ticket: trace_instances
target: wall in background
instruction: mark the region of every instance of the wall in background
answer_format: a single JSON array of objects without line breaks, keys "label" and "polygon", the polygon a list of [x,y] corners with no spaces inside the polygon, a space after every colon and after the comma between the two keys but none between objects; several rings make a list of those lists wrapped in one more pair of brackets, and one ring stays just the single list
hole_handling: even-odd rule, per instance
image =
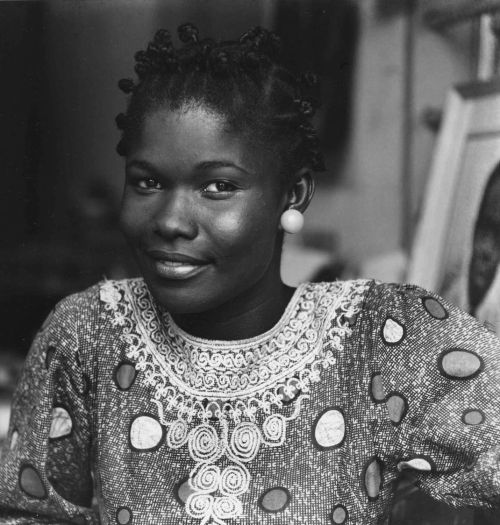
[{"label": "wall in background", "polygon": [[[472,41],[474,33],[471,24],[459,25],[441,35],[428,28],[423,21],[423,14],[432,2],[435,7],[439,2],[428,0],[416,3],[413,15],[405,9],[406,2],[375,0],[357,0],[360,10],[360,32],[355,79],[352,132],[347,160],[341,169],[340,183],[335,185],[321,184],[307,216],[305,235],[317,235],[318,230],[338,232],[339,248],[347,260],[355,264],[374,256],[400,249],[407,239],[403,238],[404,214],[408,214],[411,226],[416,223],[436,136],[424,123],[423,112],[427,107],[442,108],[447,91],[452,84],[471,80],[474,60]],[[409,166],[405,170],[405,112],[408,112],[410,134]],[[404,184],[410,192],[409,208],[404,206],[403,195]],[[409,73],[412,84],[411,100],[407,100],[406,85]],[[408,63],[408,32],[412,35],[410,50],[413,66]]]},{"label": "wall in background", "polygon": [[[134,269],[116,224],[123,174],[123,160],[113,151],[119,137],[113,117],[125,108],[126,98],[117,88],[117,79],[133,75],[133,53],[145,46],[158,27],[174,28],[188,19],[199,25],[201,33],[231,38],[256,24],[272,26],[279,0],[142,0],[53,0],[42,2],[0,3],[1,43],[1,64],[10,79],[0,85],[4,147],[0,154],[5,183],[0,198],[0,214],[3,242],[0,251],[0,314],[5,321],[4,338],[26,348],[33,331],[56,299],[87,286],[104,276],[121,277]],[[427,28],[421,18],[425,8],[442,0],[401,1],[397,0],[354,0],[359,10],[359,37],[354,64],[350,136],[342,158],[330,158],[333,171],[324,175],[307,216],[303,242],[330,251],[353,268],[366,259],[399,249],[408,238],[403,235],[408,222],[416,221],[436,135],[422,122],[422,111],[429,106],[442,107],[448,86],[471,77],[473,31],[469,23],[440,35]],[[298,249],[301,238],[293,238]]]},{"label": "wall in background", "polygon": [[123,161],[114,150],[120,137],[113,118],[126,107],[126,98],[116,85],[120,78],[134,76],[134,52],[145,47],[157,29],[165,27],[175,33],[177,26],[186,21],[197,23],[201,33],[229,38],[263,22],[267,12],[265,0],[218,0],[214,3],[203,0],[88,0],[52,0],[0,3],[0,65],[6,79],[0,87],[0,101],[2,144],[0,162],[3,172],[3,190],[0,194],[0,226],[2,233],[0,252],[0,310],[3,351],[18,348],[26,351],[34,332],[55,302],[63,296],[86,287],[104,277],[122,277],[134,271],[133,263],[118,228],[117,217],[124,173]]},{"label": "wall in background", "polygon": [[[68,207],[79,207],[92,187],[105,185],[108,189],[110,201],[116,206],[120,196],[123,176],[122,159],[116,155],[114,147],[119,137],[114,121],[114,116],[125,109],[126,98],[117,88],[118,79],[134,75],[134,52],[145,47],[157,29],[164,26],[175,32],[177,26],[187,20],[197,23],[202,33],[217,34],[224,38],[242,32],[249,26],[260,23],[262,14],[261,2],[232,2],[228,0],[209,2],[202,0],[170,0],[166,2],[155,0],[138,1],[130,0],[109,0],[83,2],[56,0],[45,3],[46,66],[47,78],[50,88],[48,106],[57,109],[49,118],[53,134],[45,145],[48,161],[54,166],[57,179],[57,192],[54,196],[53,208],[58,210],[58,216],[65,217]],[[60,199],[61,188],[66,192],[68,200]]]}]

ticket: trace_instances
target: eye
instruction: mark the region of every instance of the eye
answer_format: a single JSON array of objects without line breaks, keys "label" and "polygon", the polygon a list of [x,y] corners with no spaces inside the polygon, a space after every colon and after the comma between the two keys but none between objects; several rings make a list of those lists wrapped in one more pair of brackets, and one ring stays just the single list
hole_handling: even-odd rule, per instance
[{"label": "eye", "polygon": [[211,194],[220,193],[226,193],[235,191],[238,188],[233,184],[226,181],[214,181],[205,186],[203,190],[206,193],[213,193]]},{"label": "eye", "polygon": [[149,178],[141,178],[136,180],[135,182],[135,186],[140,189],[143,190],[158,190],[162,189],[161,183],[156,180],[156,179],[152,177],[147,177]]}]

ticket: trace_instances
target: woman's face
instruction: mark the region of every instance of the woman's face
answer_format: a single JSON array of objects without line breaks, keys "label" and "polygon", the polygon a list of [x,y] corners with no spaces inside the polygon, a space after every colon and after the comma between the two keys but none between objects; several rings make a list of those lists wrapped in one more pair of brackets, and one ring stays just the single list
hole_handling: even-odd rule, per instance
[{"label": "woman's face", "polygon": [[473,308],[479,305],[485,296],[494,279],[500,260],[500,179],[497,179],[488,189],[488,193],[485,194],[480,213],[481,222],[476,228],[474,234],[472,256],[470,264],[469,277],[469,300],[470,304]]},{"label": "woman's face", "polygon": [[132,146],[126,162],[126,178],[121,211],[122,228],[134,251],[143,275],[157,301],[172,313],[199,313],[215,308],[237,297],[273,273],[272,278],[278,279],[281,242],[278,225],[280,216],[286,206],[286,189],[279,183],[277,162],[258,151],[237,135],[225,131],[225,121],[222,116],[202,106],[173,111],[160,109],[146,117],[140,136]]}]

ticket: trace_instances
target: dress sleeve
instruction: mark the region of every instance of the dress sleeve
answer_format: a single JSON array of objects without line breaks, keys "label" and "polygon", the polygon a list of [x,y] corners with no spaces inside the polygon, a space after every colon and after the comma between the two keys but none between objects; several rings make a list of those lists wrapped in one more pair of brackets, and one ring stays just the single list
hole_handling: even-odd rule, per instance
[{"label": "dress sleeve", "polygon": [[92,420],[90,375],[82,364],[82,350],[88,342],[85,333],[89,328],[90,314],[81,293],[59,303],[39,331],[31,347],[13,398],[8,436],[0,452],[0,524],[26,524],[99,523],[92,508],[93,485],[91,471],[92,442],[91,437]]},{"label": "dress sleeve", "polygon": [[455,506],[470,506],[497,509],[500,500],[500,340],[473,318],[441,298],[418,287],[398,285],[376,285],[374,337],[376,341],[376,358],[370,384],[372,398],[378,407],[377,445],[383,461],[394,470],[412,469],[417,475],[417,484],[434,498]]}]

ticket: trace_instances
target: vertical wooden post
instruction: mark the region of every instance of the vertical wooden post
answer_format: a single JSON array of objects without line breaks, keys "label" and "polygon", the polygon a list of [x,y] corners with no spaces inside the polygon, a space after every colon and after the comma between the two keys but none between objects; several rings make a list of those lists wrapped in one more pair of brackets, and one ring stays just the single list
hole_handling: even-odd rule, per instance
[{"label": "vertical wooden post", "polygon": [[402,219],[401,230],[401,244],[404,250],[409,250],[412,244],[413,231],[412,216],[412,183],[413,159],[412,155],[413,149],[413,123],[414,101],[415,61],[415,42],[416,4],[415,0],[406,0],[405,9],[405,26],[403,47],[405,72],[403,77],[402,118],[402,146],[401,189],[402,193],[401,204],[401,215]]}]

